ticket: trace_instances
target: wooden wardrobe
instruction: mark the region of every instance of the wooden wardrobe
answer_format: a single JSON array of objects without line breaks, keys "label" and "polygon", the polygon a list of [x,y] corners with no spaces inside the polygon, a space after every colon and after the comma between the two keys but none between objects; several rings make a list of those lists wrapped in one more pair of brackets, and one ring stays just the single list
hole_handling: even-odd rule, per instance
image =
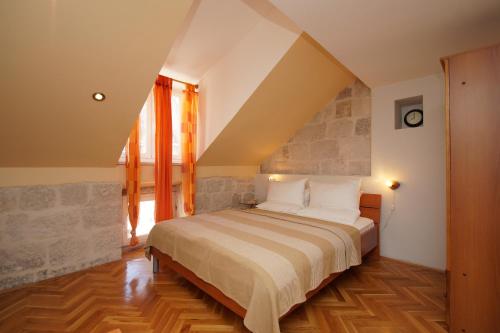
[{"label": "wooden wardrobe", "polygon": [[491,333],[500,332],[500,45],[452,56],[443,59],[446,81],[447,167],[448,222],[447,243],[447,293],[449,305],[448,317],[450,332],[483,333]]}]

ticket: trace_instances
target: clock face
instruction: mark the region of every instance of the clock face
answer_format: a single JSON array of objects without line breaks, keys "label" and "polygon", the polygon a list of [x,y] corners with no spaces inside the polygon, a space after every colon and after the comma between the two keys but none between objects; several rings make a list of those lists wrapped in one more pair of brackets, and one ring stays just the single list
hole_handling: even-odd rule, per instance
[{"label": "clock face", "polygon": [[418,109],[411,109],[404,117],[404,123],[409,127],[417,127],[422,125],[423,123],[423,114],[422,110]]}]

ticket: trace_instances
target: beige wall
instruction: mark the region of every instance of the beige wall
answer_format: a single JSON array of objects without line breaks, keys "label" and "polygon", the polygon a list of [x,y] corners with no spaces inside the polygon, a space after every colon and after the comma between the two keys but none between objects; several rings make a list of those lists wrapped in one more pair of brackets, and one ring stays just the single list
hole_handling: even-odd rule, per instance
[{"label": "beige wall", "polygon": [[[65,1],[21,1],[1,1],[0,6],[0,39],[2,43],[2,55],[0,59],[0,99],[2,104],[0,127],[0,167],[114,167],[132,126],[165,59],[188,10],[193,0],[150,0],[146,5],[140,1],[107,0]],[[92,94],[98,91],[104,92],[108,97],[102,102],[94,102]]]},{"label": "beige wall", "polygon": [[[150,164],[145,164],[141,166],[141,185],[154,185],[154,165]],[[180,183],[181,181],[181,169],[179,165],[174,165],[172,169],[173,172],[172,179],[173,184]],[[125,167],[122,163],[116,167],[119,174],[119,178],[125,188],[126,176],[126,172]]]},{"label": "beige wall", "polygon": [[[444,114],[444,80],[442,75],[433,75],[413,80],[401,82],[372,89],[372,177],[376,185],[372,190],[383,194],[383,226],[381,236],[381,249],[382,255],[441,269],[445,268],[445,137]],[[424,107],[424,127],[394,130],[394,100],[418,95],[423,95]],[[395,179],[401,181],[401,187],[395,191],[388,190],[383,184],[384,179]],[[394,195],[395,209],[391,215],[392,195]]]},{"label": "beige wall", "polygon": [[[252,177],[258,172],[258,166],[217,166],[213,167],[196,167],[196,176],[200,178],[213,177],[221,177],[225,176],[230,177],[245,178]],[[141,183],[144,185],[154,185],[154,165],[141,165]],[[173,170],[172,181],[174,184],[182,182],[181,165],[174,165]],[[124,165],[118,165],[117,168],[118,178],[122,183],[124,187],[125,185],[126,174]]]},{"label": "beige wall", "polygon": [[200,157],[224,128],[279,61],[297,39],[299,35],[269,21],[262,17],[260,22],[227,54],[213,66],[203,77],[199,84],[200,89],[199,98],[198,154]]},{"label": "beige wall", "polygon": [[[85,182],[95,182],[118,181],[125,185],[125,168],[123,164],[110,168],[7,168],[0,168],[0,187],[13,186],[44,185]],[[258,165],[253,166],[215,166],[197,167],[197,177],[221,177],[226,176],[230,177],[243,178],[253,177],[258,172]],[[141,168],[141,182],[145,185],[150,185],[154,184],[154,165],[143,165]],[[173,165],[173,183],[181,183],[181,167],[178,165]]]},{"label": "beige wall", "polygon": [[[125,185],[125,166],[121,164],[111,168],[0,168],[0,187],[9,186],[44,185],[85,182],[118,181]],[[196,167],[197,177],[219,177],[226,176],[246,178],[247,177],[252,177],[258,172],[258,165],[253,166],[232,166]],[[143,165],[141,168],[141,183],[144,185],[154,185],[154,165]],[[173,183],[181,183],[181,169],[180,165],[173,165]]]}]

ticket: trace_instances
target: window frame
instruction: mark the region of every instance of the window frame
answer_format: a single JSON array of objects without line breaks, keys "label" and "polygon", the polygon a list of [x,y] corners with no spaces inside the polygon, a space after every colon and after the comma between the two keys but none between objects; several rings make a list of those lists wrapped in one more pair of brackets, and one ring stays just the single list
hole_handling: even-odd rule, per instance
[{"label": "window frame", "polygon": [[[154,94],[152,89],[149,95],[139,114],[139,117],[147,117],[146,124],[148,135],[146,139],[146,144],[149,148],[146,156],[141,153],[140,157],[141,165],[154,165],[155,159],[155,125],[154,102]],[[177,129],[179,137],[179,153],[174,155],[174,150],[172,146],[172,165],[181,165],[182,161],[181,133],[182,119],[182,103],[183,99],[182,96],[185,89],[185,85],[174,80],[172,90],[172,98],[175,96],[179,98],[178,122]],[[125,164],[126,160],[126,147],[124,147],[118,161],[118,164]],[[172,131],[173,137],[175,130],[173,118],[172,120]],[[174,108],[172,108],[172,119],[174,116]],[[143,116],[143,112],[147,114]],[[174,139],[172,138],[172,144]]]}]

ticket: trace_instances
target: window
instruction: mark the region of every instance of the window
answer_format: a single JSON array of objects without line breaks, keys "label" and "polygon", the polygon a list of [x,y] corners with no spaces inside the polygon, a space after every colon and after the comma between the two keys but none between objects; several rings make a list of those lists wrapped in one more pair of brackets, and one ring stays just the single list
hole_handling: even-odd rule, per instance
[{"label": "window", "polygon": [[[150,231],[155,224],[154,213],[155,205],[154,194],[146,194],[141,197],[139,212],[139,222],[136,229],[136,235],[141,238],[148,235]],[[130,221],[127,214],[126,225],[127,234],[126,243],[127,245],[130,240],[131,234],[130,235],[131,230]]]},{"label": "window", "polygon": [[[151,91],[139,115],[140,123],[140,137],[139,139],[141,163],[154,163],[155,157],[155,126],[154,95]],[[181,163],[181,137],[182,105],[184,84],[174,82],[173,85],[171,101],[172,113],[172,163]],[[136,234],[143,242],[151,229],[155,224],[154,217],[155,201],[154,194],[148,193],[142,193],[141,198],[139,212],[139,222],[136,230]],[[130,241],[130,234],[131,228],[128,216],[128,212],[124,210],[124,218],[126,234],[124,246]],[[180,207],[181,196],[177,191],[173,191],[173,207]],[[126,149],[124,148],[118,162],[125,163]],[[126,200],[124,196],[124,207],[127,207]],[[174,208],[174,217],[176,213],[177,208]]]},{"label": "window", "polygon": [[[151,91],[140,113],[140,151],[141,163],[154,163],[155,157],[155,124],[154,101],[154,93]],[[182,97],[184,85],[180,83],[174,82],[173,86],[171,99],[172,113],[172,161],[175,165],[181,163],[181,126],[182,104]],[[126,149],[125,146],[119,160],[120,163],[125,163]]]},{"label": "window", "polygon": [[[154,212],[155,208],[155,198],[154,193],[147,193],[141,193],[139,213],[139,222],[137,226],[136,233],[142,243],[146,240],[148,234],[155,224]],[[179,217],[180,211],[180,207],[182,207],[182,198],[181,187],[178,185],[173,187],[172,196],[173,216],[174,218]],[[123,196],[124,220],[124,230],[123,245],[129,244],[131,235],[131,228],[127,208],[127,197]]]}]

